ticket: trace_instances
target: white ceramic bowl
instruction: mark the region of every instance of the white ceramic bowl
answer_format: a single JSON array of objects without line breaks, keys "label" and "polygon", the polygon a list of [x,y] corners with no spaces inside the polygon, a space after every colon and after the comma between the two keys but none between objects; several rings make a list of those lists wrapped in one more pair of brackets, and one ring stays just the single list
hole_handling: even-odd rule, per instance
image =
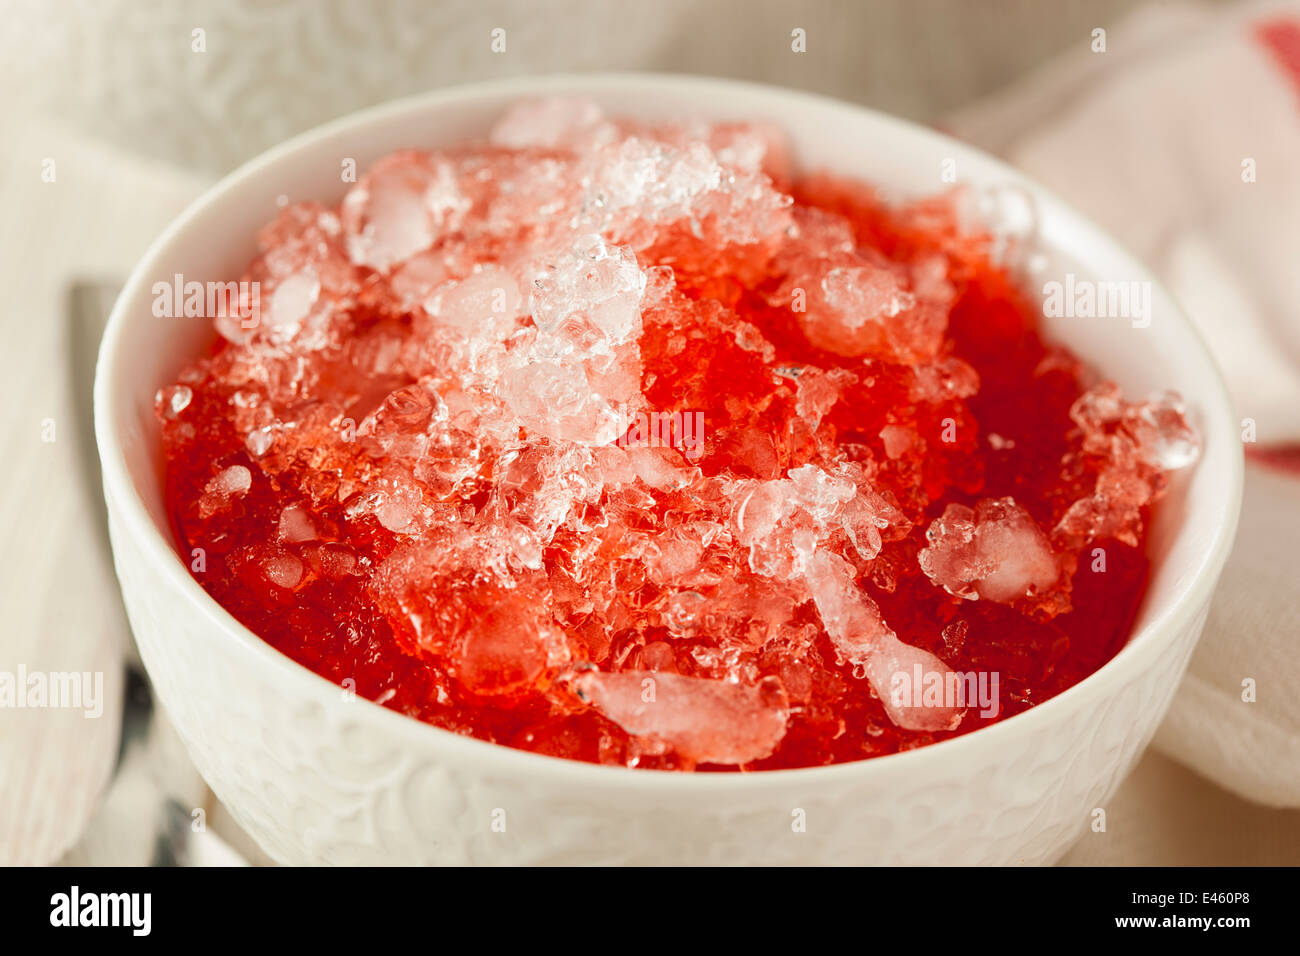
[{"label": "white ceramic bowl", "polygon": [[585,93],[616,114],[642,117],[770,120],[787,129],[800,166],[834,170],[917,195],[939,191],[942,160],[954,159],[959,180],[977,185],[1018,184],[1036,200],[1051,270],[1107,279],[1152,280],[1150,274],[1100,231],[1011,168],[941,135],[859,107],[779,89],[685,76],[591,75],[514,80],[432,93],[363,112],[301,136],[247,164],[208,191],[164,233],[133,272],[115,307],[100,354],[95,391],[96,423],[117,570],[139,647],[158,694],[206,781],[270,855],[285,863],[1043,863],[1055,860],[1080,834],[1146,745],[1178,687],[1234,534],[1241,488],[1241,447],[1224,387],[1202,343],[1168,295],[1153,281],[1153,322],[1141,330],[1122,320],[1056,320],[1047,329],[1135,395],[1172,387],[1184,395],[1205,445],[1198,465],[1177,479],[1151,530],[1154,574],[1132,638],[1114,659],[1074,688],[1027,712],[969,735],[911,752],[825,768],[745,774],[673,774],[602,767],[540,756],[454,735],[346,694],[259,640],[214,602],[189,575],[172,542],[161,494],[159,437],[151,399],[212,336],[199,322],[153,318],[150,286],[177,273],[204,280],[236,277],[252,256],[255,229],[275,213],[277,196],[335,202],[341,197],[340,162],[350,156],[360,168],[398,147],[441,146],[483,135],[506,106],[526,95]]}]

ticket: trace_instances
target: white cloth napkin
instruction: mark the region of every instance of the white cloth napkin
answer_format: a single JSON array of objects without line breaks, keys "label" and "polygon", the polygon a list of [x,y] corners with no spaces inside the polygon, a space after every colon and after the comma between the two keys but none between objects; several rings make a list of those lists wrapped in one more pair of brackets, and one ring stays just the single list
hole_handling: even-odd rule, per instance
[{"label": "white cloth napkin", "polygon": [[[1224,9],[1188,5],[1148,7],[1106,33],[1105,52],[1094,52],[1089,37],[1082,37],[1078,51],[945,125],[957,135],[1006,157],[1108,229],[1158,273],[1201,331],[1225,375],[1240,416],[1254,423],[1256,442],[1247,444],[1248,465],[1240,533],[1186,679],[1154,742],[1157,748],[1244,797],[1273,806],[1300,806],[1300,471],[1280,450],[1300,443],[1300,183],[1300,4],[1267,3]],[[1247,681],[1254,681],[1255,700],[1247,700]]]},{"label": "white cloth napkin", "polygon": [[[96,840],[112,839],[102,797],[117,762],[123,707],[123,661],[131,642],[108,552],[90,428],[90,382],[84,357],[97,346],[95,324],[70,321],[73,287],[79,281],[104,279],[119,284],[159,231],[202,188],[202,180],[101,145],[60,124],[21,114],[16,103],[0,105],[0,129],[5,130],[0,159],[0,208],[5,209],[6,227],[0,238],[0,289],[5,290],[4,329],[7,343],[0,361],[0,454],[7,466],[0,470],[0,544],[10,557],[0,588],[4,625],[0,630],[0,672],[89,673],[103,679],[99,715],[87,717],[83,709],[0,709],[0,865],[46,864],[61,857],[90,828]],[[188,779],[191,792],[203,786],[180,749],[173,746],[166,780]],[[143,819],[146,804],[133,802],[126,816]],[[129,862],[133,857],[96,857],[88,862]],[[198,806],[197,797],[187,795],[185,806]]]}]

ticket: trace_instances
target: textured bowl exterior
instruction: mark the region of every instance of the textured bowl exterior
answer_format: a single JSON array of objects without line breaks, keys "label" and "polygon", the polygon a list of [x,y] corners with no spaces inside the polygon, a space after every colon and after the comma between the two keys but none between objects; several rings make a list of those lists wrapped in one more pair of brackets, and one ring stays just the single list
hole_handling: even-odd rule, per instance
[{"label": "textured bowl exterior", "polygon": [[1207,448],[1197,474],[1163,509],[1154,531],[1166,553],[1134,636],[1115,658],[1072,689],[1020,715],[965,736],[909,752],[833,767],[747,774],[677,774],[594,766],[531,754],[451,734],[354,697],[280,654],[232,619],[189,575],[168,535],[158,481],[149,397],[191,347],[177,330],[146,329],[149,282],[179,268],[238,269],[238,248],[212,258],[230,237],[249,235],[287,181],[312,191],[335,179],[340,149],[388,150],[412,127],[457,137],[501,104],[544,88],[563,93],[596,89],[616,108],[669,110],[697,104],[711,112],[766,116],[788,124],[807,158],[836,157],[882,182],[901,181],[938,156],[954,155],[978,180],[1021,182],[1043,206],[1045,238],[1082,256],[1100,275],[1148,275],[1107,238],[1012,170],[941,136],[862,110],[800,94],[720,81],[653,77],[570,77],[500,83],[472,92],[438,93],[344,121],[282,147],[221,183],[163,235],[128,282],[110,321],[96,376],[96,421],[115,562],[135,636],[155,689],[200,771],[235,817],[277,861],[294,864],[1039,864],[1053,862],[1082,834],[1153,736],[1190,658],[1232,539],[1240,496],[1240,447],[1226,394],[1202,345],[1157,283],[1157,300],[1171,320],[1127,346],[1096,327],[1071,329],[1067,340],[1129,387],[1172,384],[1192,393]]}]

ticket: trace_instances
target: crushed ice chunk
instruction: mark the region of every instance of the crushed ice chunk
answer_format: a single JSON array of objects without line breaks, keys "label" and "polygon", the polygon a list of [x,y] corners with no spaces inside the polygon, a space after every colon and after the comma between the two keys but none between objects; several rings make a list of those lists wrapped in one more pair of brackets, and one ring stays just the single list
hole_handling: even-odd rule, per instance
[{"label": "crushed ice chunk", "polygon": [[749,549],[749,568],[764,577],[789,578],[798,572],[800,560],[805,560],[815,548],[841,537],[867,561],[876,556],[886,540],[896,540],[909,532],[912,524],[889,500],[871,488],[861,468],[845,462],[830,473],[810,463],[790,470],[786,479],[742,483],[736,488],[738,502],[733,517],[737,542]]},{"label": "crushed ice chunk", "polygon": [[423,497],[419,485],[409,477],[398,474],[388,474],[367,482],[365,489],[348,501],[346,511],[349,517],[358,518],[364,515],[371,515],[386,529],[395,533],[412,533],[417,530],[422,516]]},{"label": "crushed ice chunk", "polygon": [[1083,432],[1086,450],[1107,455],[1119,461],[1130,452],[1152,468],[1171,470],[1187,466],[1196,460],[1199,452],[1198,438],[1186,421],[1186,413],[1182,401],[1172,393],[1160,395],[1143,402],[1127,401],[1114,383],[1103,383],[1082,394],[1071,407],[1070,415]]},{"label": "crushed ice chunk", "polygon": [[790,176],[792,163],[789,153],[789,145],[784,131],[774,124],[760,122],[749,124],[719,124],[707,131],[708,141],[721,164],[750,172],[762,172],[774,179],[784,180]]},{"label": "crushed ice chunk", "polygon": [[456,228],[470,206],[470,200],[461,191],[450,161],[412,150],[390,155],[376,162],[345,196],[341,210],[341,221],[346,236],[348,252],[354,262],[385,273],[397,264],[430,247],[438,237]]},{"label": "crushed ice chunk", "polygon": [[281,542],[298,543],[314,540],[317,536],[317,532],[308,509],[300,503],[296,503],[286,506],[281,513],[277,530],[278,537]]},{"label": "crushed ice chunk", "polygon": [[318,544],[305,546],[302,551],[304,558],[315,574],[329,580],[338,580],[353,574],[357,567],[357,558],[355,552],[345,545],[335,542]]},{"label": "crushed ice chunk", "polygon": [[552,628],[541,619],[538,609],[528,607],[520,597],[498,594],[482,595],[467,633],[453,657],[457,678],[463,686],[475,693],[496,695],[514,692],[536,680],[547,667],[549,654],[548,645],[558,640]]},{"label": "crushed ice chunk", "polygon": [[249,454],[254,458],[261,458],[268,452],[274,443],[274,429],[271,425],[253,429],[246,435],[245,446]]},{"label": "crushed ice chunk", "polygon": [[815,346],[840,355],[852,357],[864,356],[911,362],[935,356],[941,344],[947,321],[945,308],[926,302],[920,302],[907,286],[906,278],[893,268],[863,262],[856,265],[832,265],[811,289],[805,290],[807,301],[803,310],[796,313],[806,337]]},{"label": "crushed ice chunk", "polygon": [[847,661],[864,666],[889,632],[875,602],[854,584],[852,566],[840,556],[819,550],[809,559],[806,574],[808,586],[824,626],[833,643]]},{"label": "crushed ice chunk", "polygon": [[647,281],[631,252],[596,236],[582,236],[552,262],[536,281],[531,305],[537,330],[529,347],[517,349],[504,373],[500,393],[522,427],[545,438],[607,445],[627,430],[640,379],[640,356],[634,342],[642,327],[641,304]]},{"label": "crushed ice chunk", "polygon": [[973,205],[973,221],[968,228],[988,233],[990,240],[990,256],[995,263],[1011,266],[1020,266],[1035,247],[1039,228],[1039,215],[1036,201],[1031,193],[1019,185],[1004,183],[973,191],[965,200]]},{"label": "crushed ice chunk", "polygon": [[293,589],[301,582],[304,572],[304,567],[300,559],[290,551],[280,548],[270,548],[261,558],[261,568],[268,581],[280,588]]},{"label": "crushed ice chunk", "polygon": [[631,137],[611,149],[611,155],[601,155],[602,162],[593,170],[589,189],[596,203],[606,210],[634,209],[637,215],[653,221],[669,221],[690,215],[694,200],[706,193],[721,188],[726,173],[706,145],[694,141],[681,150],[653,140]]},{"label": "crushed ice chunk", "polygon": [[242,465],[234,465],[225,469],[209,480],[205,487],[199,503],[200,514],[206,517],[229,506],[233,500],[247,494],[251,487],[252,479],[250,470]]},{"label": "crushed ice chunk", "polygon": [[[646,288],[646,278],[631,250],[608,242],[598,234],[579,237],[537,280],[533,303],[533,317],[543,334],[571,339],[583,352],[607,352],[611,346],[628,342],[641,331],[640,307]],[[579,316],[592,331],[595,341],[586,342],[565,325]]]},{"label": "crushed ice chunk", "polygon": [[1145,462],[1164,471],[1178,470],[1193,464],[1199,456],[1199,440],[1187,422],[1185,407],[1177,395],[1168,393],[1138,405],[1133,430],[1139,453]]},{"label": "crushed ice chunk", "polygon": [[[959,725],[965,712],[965,699],[953,691],[961,686],[952,670],[935,655],[921,648],[904,643],[891,631],[882,639],[866,664],[867,677],[893,722],[898,726],[913,730],[934,732],[953,730]],[[931,689],[937,687],[944,691],[934,699],[929,696]]]},{"label": "crushed ice chunk", "polygon": [[181,384],[164,387],[157,392],[154,404],[162,417],[169,420],[175,420],[190,404],[193,397],[193,392],[188,386]]},{"label": "crushed ice chunk", "polygon": [[981,500],[974,510],[956,503],[949,504],[941,517],[932,522],[926,533],[928,545],[917,554],[921,568],[934,583],[956,596],[968,599],[980,599],[1009,604],[1045,593],[1057,582],[1060,575],[1058,560],[1046,536],[1028,513],[1010,497]]},{"label": "crushed ice chunk", "polygon": [[508,328],[511,320],[520,315],[523,301],[518,284],[508,271],[496,266],[487,266],[467,277],[439,288],[427,298],[424,307],[429,313],[462,335],[482,337],[485,333],[495,338],[501,337],[502,330]]},{"label": "crushed ice chunk", "polygon": [[531,682],[539,675],[545,664],[545,658],[537,641],[532,638],[527,627],[519,627],[513,616],[508,616],[503,612],[498,612],[477,621],[462,649],[458,676],[466,686],[481,693],[503,693],[518,685]]},{"label": "crushed ice chunk", "polygon": [[631,136],[594,153],[586,164],[587,189],[584,221],[593,228],[640,248],[653,243],[655,227],[682,222],[697,240],[751,245],[785,233],[791,223],[790,197],[776,190],[764,172],[739,166],[724,166],[706,143],[696,139],[676,144],[648,137]]},{"label": "crushed ice chunk", "polygon": [[789,710],[787,697],[777,677],[768,677],[753,686],[662,672],[634,671],[611,673],[588,671],[575,678],[574,689],[586,701],[633,736],[652,739],[699,763],[746,764],[769,756],[784,737]]},{"label": "crushed ice chunk", "polygon": [[319,279],[311,269],[304,269],[289,276],[278,282],[271,294],[269,304],[263,316],[264,321],[278,330],[296,330],[307,317],[318,300],[321,288]]},{"label": "crushed ice chunk", "polygon": [[559,441],[574,441],[592,444],[605,444],[612,441],[627,429],[627,415],[593,390],[583,368],[551,361],[535,361],[506,370],[502,383],[502,395],[520,424],[534,435]]},{"label": "crushed ice chunk", "polygon": [[980,384],[978,374],[974,368],[955,356],[945,356],[936,360],[918,363],[912,370],[913,379],[909,389],[909,399],[936,404],[969,397],[977,393]]},{"label": "crushed ice chunk", "polygon": [[853,268],[835,267],[822,278],[821,285],[827,304],[835,311],[840,329],[851,335],[867,323],[881,324],[916,306],[915,297],[905,288],[893,271],[888,269],[863,267]]},{"label": "crushed ice chunk", "polygon": [[[838,652],[863,672],[894,723],[907,729],[933,731],[954,729],[961,720],[963,708],[946,699],[939,704],[927,704],[922,694],[910,692],[913,684],[937,681],[944,685],[950,683],[951,669],[934,655],[922,649],[903,643],[885,622],[876,603],[855,584],[852,565],[837,555],[819,550],[808,562],[807,583],[824,626]],[[900,696],[900,683],[906,683],[909,693]]]},{"label": "crushed ice chunk", "polygon": [[679,453],[670,448],[634,446],[626,449],[628,459],[639,478],[647,485],[658,490],[676,490],[691,484],[701,473],[697,467],[686,464]]},{"label": "crushed ice chunk", "polygon": [[825,371],[814,368],[801,369],[797,379],[796,413],[814,430],[820,426],[822,420],[840,399],[843,389],[857,380],[848,370],[836,369]]},{"label": "crushed ice chunk", "polygon": [[1052,535],[1059,548],[1076,549],[1091,540],[1110,537],[1136,547],[1143,527],[1142,509],[1163,492],[1168,480],[1168,470],[1191,465],[1199,455],[1199,441],[1186,420],[1182,402],[1174,395],[1163,395],[1144,402],[1128,402],[1114,383],[1102,383],[1079,396],[1070,409],[1070,415],[1081,431],[1083,452],[1101,461],[1093,491],[1075,501],[1059,519]]},{"label": "crushed ice chunk", "polygon": [[920,437],[912,427],[894,424],[883,426],[879,433],[887,457],[894,461],[900,458],[921,441]]}]

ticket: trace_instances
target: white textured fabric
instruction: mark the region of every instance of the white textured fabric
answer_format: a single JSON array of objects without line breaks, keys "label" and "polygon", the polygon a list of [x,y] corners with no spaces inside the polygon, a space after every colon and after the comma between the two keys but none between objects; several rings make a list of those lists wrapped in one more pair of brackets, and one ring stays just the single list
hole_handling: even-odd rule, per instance
[{"label": "white textured fabric", "polygon": [[[1249,450],[1300,443],[1300,106],[1300,46],[1290,46],[1292,62],[1260,33],[1268,24],[1280,29],[1284,47],[1300,38],[1300,5],[1269,3],[1219,12],[1197,7],[1151,8],[1109,33],[1106,53],[1085,50],[946,124],[959,135],[1002,154],[1106,227],[1156,270],[1201,331],[1223,371],[1241,418],[1253,420],[1257,441]],[[1274,806],[1300,806],[1300,470],[1266,465],[1250,455],[1240,533],[1187,678],[1155,740],[1155,746],[1240,795]],[[1255,701],[1243,700],[1246,681],[1255,681]],[[1254,161],[1255,182],[1244,181],[1245,162]]]},{"label": "white textured fabric", "polygon": [[[1300,594],[1297,549],[1300,545],[1300,471],[1290,474],[1252,465],[1247,472],[1244,504],[1237,545],[1226,568],[1201,641],[1175,702],[1157,735],[1155,746],[1233,791],[1270,806],[1300,806],[1300,618]],[[1244,701],[1242,680],[1254,680],[1256,702]]]},{"label": "white textured fabric", "polygon": [[0,204],[7,222],[0,240],[0,287],[5,293],[4,328],[6,343],[0,365],[0,458],[6,465],[0,472],[0,546],[9,557],[0,587],[5,626],[0,629],[0,671],[101,673],[102,714],[88,718],[76,709],[0,709],[0,865],[48,864],[75,843],[94,811],[116,760],[122,714],[122,660],[130,638],[108,552],[91,430],[89,373],[97,328],[72,322],[68,314],[74,282],[104,279],[119,284],[153,238],[200,188],[201,182],[175,170],[103,147],[72,130],[0,109],[4,149],[0,153]]}]

